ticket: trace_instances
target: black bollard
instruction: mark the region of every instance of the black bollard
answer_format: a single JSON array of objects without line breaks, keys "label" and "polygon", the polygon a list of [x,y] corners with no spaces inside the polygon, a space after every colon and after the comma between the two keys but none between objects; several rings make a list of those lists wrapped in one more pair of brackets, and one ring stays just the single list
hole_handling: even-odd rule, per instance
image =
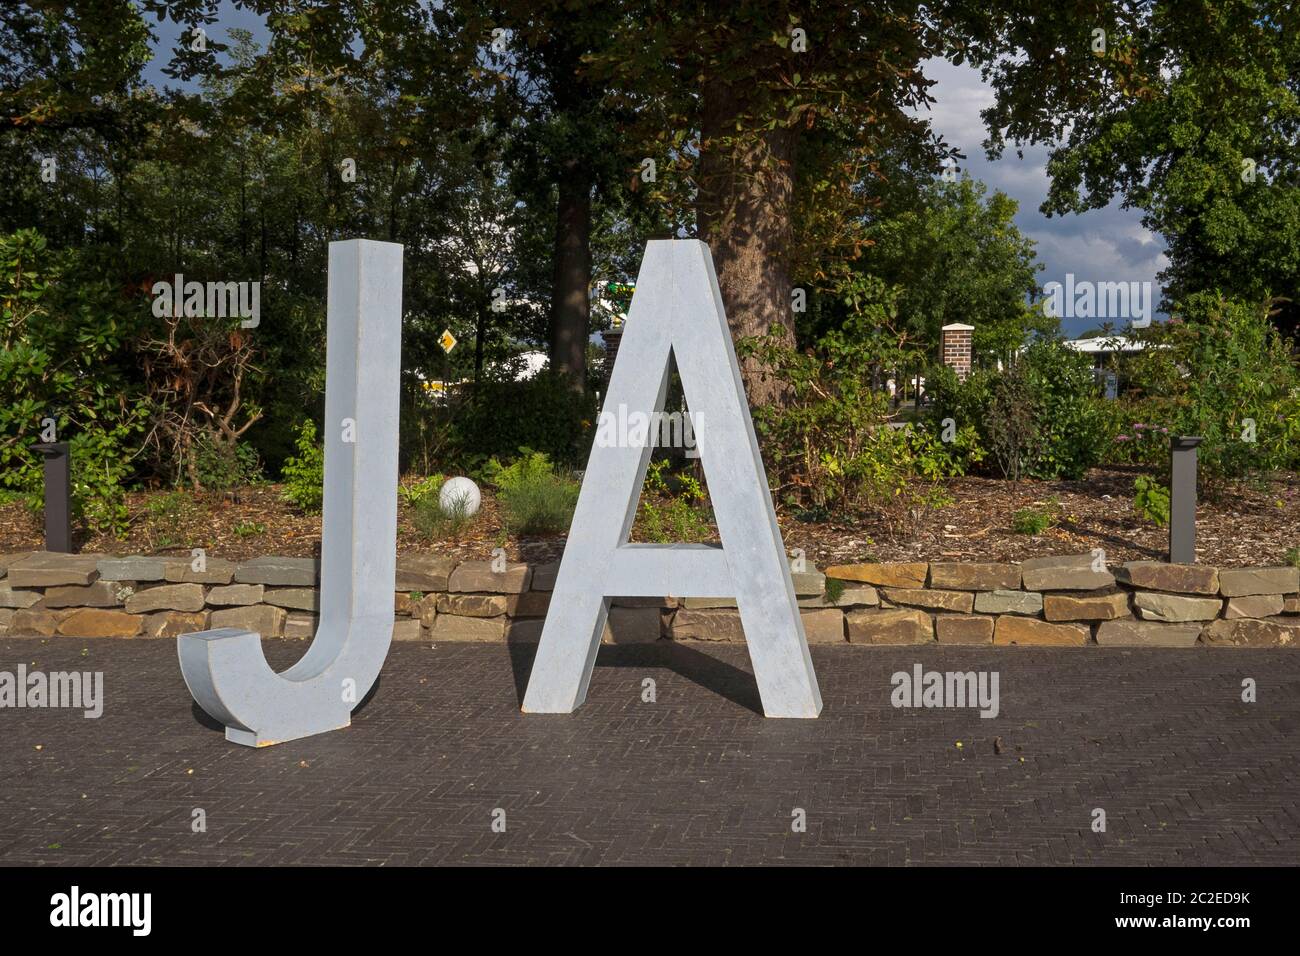
[{"label": "black bollard", "polygon": [[72,553],[70,493],[70,470],[69,447],[67,442],[50,443],[39,443],[32,446],[44,455],[44,492],[45,550],[51,552]]},{"label": "black bollard", "polygon": [[1169,563],[1192,564],[1196,562],[1195,545],[1195,528],[1197,497],[1197,448],[1202,441],[1203,437],[1180,436],[1171,438],[1171,484],[1169,554]]}]

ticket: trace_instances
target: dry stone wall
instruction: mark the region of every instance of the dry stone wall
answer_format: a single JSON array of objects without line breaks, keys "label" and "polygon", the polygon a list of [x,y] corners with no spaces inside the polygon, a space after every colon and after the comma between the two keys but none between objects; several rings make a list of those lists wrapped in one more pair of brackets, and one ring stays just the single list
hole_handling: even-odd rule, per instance
[{"label": "dry stone wall", "polygon": [[[1106,569],[1089,554],[1032,559],[1019,564],[948,562],[869,563],[792,573],[808,640],[817,644],[905,644],[1101,646],[1295,646],[1300,638],[1300,569],[1293,567],[1232,568],[1136,561]],[[188,558],[35,553],[0,555],[0,636],[170,638],[204,628],[235,627],[258,631],[265,637],[311,639],[317,622],[319,563],[313,559],[267,556],[237,563],[209,557],[202,571],[194,571]],[[513,563],[498,571],[488,561],[460,561],[436,555],[399,555],[394,600],[396,641],[538,641],[559,565]],[[647,643],[663,639],[743,642],[743,631],[733,598],[613,598],[604,638],[607,643]]]}]

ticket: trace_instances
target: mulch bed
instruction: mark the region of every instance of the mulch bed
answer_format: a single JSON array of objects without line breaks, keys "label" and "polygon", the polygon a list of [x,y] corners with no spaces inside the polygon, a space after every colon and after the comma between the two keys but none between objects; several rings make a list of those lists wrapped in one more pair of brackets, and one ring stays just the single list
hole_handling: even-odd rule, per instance
[{"label": "mulch bed", "polygon": [[[1018,484],[973,476],[944,482],[951,503],[919,513],[904,529],[891,528],[880,516],[866,515],[851,521],[804,522],[787,513],[778,513],[787,550],[801,549],[818,566],[869,560],[886,561],[917,560],[1020,561],[1031,557],[1105,549],[1107,562],[1165,558],[1168,531],[1143,522],[1132,511],[1133,469],[1095,469],[1080,481],[1024,481]],[[300,514],[281,501],[279,486],[268,483],[225,494],[134,492],[127,499],[133,523],[124,540],[102,535],[80,536],[76,544],[85,552],[188,555],[191,548],[203,547],[212,555],[238,561],[262,554],[308,556],[320,553],[320,516]],[[1300,475],[1285,475],[1258,486],[1236,486],[1200,504],[1197,529],[1198,560],[1218,567],[1281,564],[1288,549],[1300,546]],[[408,507],[399,504],[398,552],[433,552],[465,559],[486,559],[497,546],[505,547],[512,560],[545,561],[559,557],[564,536],[522,539],[505,534],[497,501],[486,491],[479,516],[456,541],[431,541],[415,530]],[[0,504],[0,554],[39,549],[43,541],[41,520],[18,503]],[[1051,507],[1058,516],[1056,525],[1035,537],[1014,532],[1012,514],[1028,507]]]}]

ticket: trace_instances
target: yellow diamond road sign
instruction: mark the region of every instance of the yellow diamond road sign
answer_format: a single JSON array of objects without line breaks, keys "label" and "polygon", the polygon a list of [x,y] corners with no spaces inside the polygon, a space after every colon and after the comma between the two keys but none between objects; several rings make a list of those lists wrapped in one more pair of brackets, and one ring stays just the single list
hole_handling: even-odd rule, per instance
[{"label": "yellow diamond road sign", "polygon": [[451,334],[449,330],[444,330],[440,337],[439,342],[445,353],[449,353],[454,348],[457,343],[457,339]]}]

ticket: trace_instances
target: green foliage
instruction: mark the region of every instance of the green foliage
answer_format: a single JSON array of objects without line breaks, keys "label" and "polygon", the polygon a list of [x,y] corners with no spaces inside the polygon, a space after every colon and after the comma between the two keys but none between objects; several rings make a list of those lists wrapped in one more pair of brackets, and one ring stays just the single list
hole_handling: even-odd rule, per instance
[{"label": "green foliage", "polygon": [[283,499],[307,513],[320,513],[323,501],[324,461],[324,449],[317,441],[316,424],[310,419],[305,419],[299,427],[295,443],[299,454],[287,458],[282,469]]},{"label": "green foliage", "polygon": [[121,298],[93,267],[74,254],[50,252],[43,237],[31,229],[0,237],[0,485],[40,500],[42,457],[32,446],[40,442],[45,418],[55,420],[57,440],[70,442],[73,511],[91,530],[124,534],[128,520],[123,485],[130,478],[138,434],[143,430],[143,414],[132,398],[132,389],[119,369],[120,353],[128,332]]},{"label": "green foliage", "polygon": [[842,597],[847,585],[843,580],[829,577],[825,579],[825,588],[824,595],[826,602],[832,605],[837,605]]},{"label": "green foliage", "polygon": [[485,469],[486,477],[497,486],[505,526],[514,534],[538,535],[555,534],[566,530],[571,522],[579,491],[578,483],[558,473],[547,454],[521,446],[520,456],[507,467],[493,458]]},{"label": "green foliage", "polygon": [[414,499],[412,513],[412,520],[418,532],[428,540],[437,541],[456,540],[473,522],[476,516],[468,511],[468,500],[464,496],[452,498],[447,508],[443,508],[437,494],[427,494]]},{"label": "green foliage", "polygon": [[908,525],[924,510],[939,503],[933,494],[933,483],[965,469],[975,444],[969,435],[962,443],[966,452],[945,448],[933,426],[890,427],[886,396],[872,390],[870,370],[875,356],[871,334],[853,324],[843,330],[826,334],[807,354],[788,348],[772,337],[739,341],[739,354],[759,356],[780,378],[787,390],[788,402],[760,406],[754,410],[756,427],[764,441],[764,458],[777,495],[790,507],[851,511],[862,507],[877,511],[893,528]]},{"label": "green foliage", "polygon": [[407,484],[399,484],[398,490],[401,500],[406,504],[413,507],[426,500],[431,499],[436,501],[443,485],[447,480],[445,475],[437,474],[423,478],[416,482]]},{"label": "green foliage", "polygon": [[641,531],[649,542],[660,543],[689,542],[694,543],[708,540],[713,536],[708,509],[700,505],[706,495],[695,476],[683,472],[669,477],[670,460],[665,458],[649,463],[645,480],[643,496],[640,505]]},{"label": "green foliage", "polygon": [[1162,527],[1168,526],[1170,518],[1170,492],[1163,484],[1150,476],[1142,475],[1134,480],[1134,510],[1141,519]]},{"label": "green foliage", "polygon": [[1111,411],[1100,395],[1089,357],[1067,348],[1058,340],[1037,341],[1027,349],[1022,358],[1033,409],[1038,421],[1037,447],[1030,463],[1029,474],[1046,479],[1063,478],[1077,480],[1102,459],[1113,439]]},{"label": "green foliage", "polygon": [[1043,506],[1039,507],[1031,506],[1017,510],[1012,517],[1012,528],[1016,533],[1031,536],[1039,535],[1057,523],[1059,514],[1059,505],[1054,499]]},{"label": "green foliage", "polygon": [[485,380],[472,388],[466,401],[456,411],[450,423],[460,455],[471,458],[509,455],[522,445],[544,452],[552,461],[571,466],[585,460],[591,438],[591,424],[595,418],[594,395],[573,389],[566,377],[544,370],[527,381]]},{"label": "green foliage", "polygon": [[1300,547],[1291,547],[1286,552],[1284,558],[1285,563],[1291,566],[1300,567]]},{"label": "green foliage", "polygon": [[215,491],[224,491],[258,482],[262,479],[262,469],[257,453],[252,446],[241,443],[231,446],[215,441],[208,433],[199,435],[194,448],[195,472],[202,486]]},{"label": "green foliage", "polygon": [[[1300,375],[1288,344],[1271,325],[1265,308],[1209,294],[1190,295],[1177,311],[1179,321],[1153,326],[1142,335],[1149,348],[1134,365],[1133,380],[1142,397],[1142,422],[1148,431],[1159,428],[1161,436],[1196,435],[1205,439],[1198,451],[1200,473],[1210,485],[1278,469],[1293,469],[1300,465]],[[1166,442],[1164,456],[1153,448],[1152,457],[1168,458]]]}]

